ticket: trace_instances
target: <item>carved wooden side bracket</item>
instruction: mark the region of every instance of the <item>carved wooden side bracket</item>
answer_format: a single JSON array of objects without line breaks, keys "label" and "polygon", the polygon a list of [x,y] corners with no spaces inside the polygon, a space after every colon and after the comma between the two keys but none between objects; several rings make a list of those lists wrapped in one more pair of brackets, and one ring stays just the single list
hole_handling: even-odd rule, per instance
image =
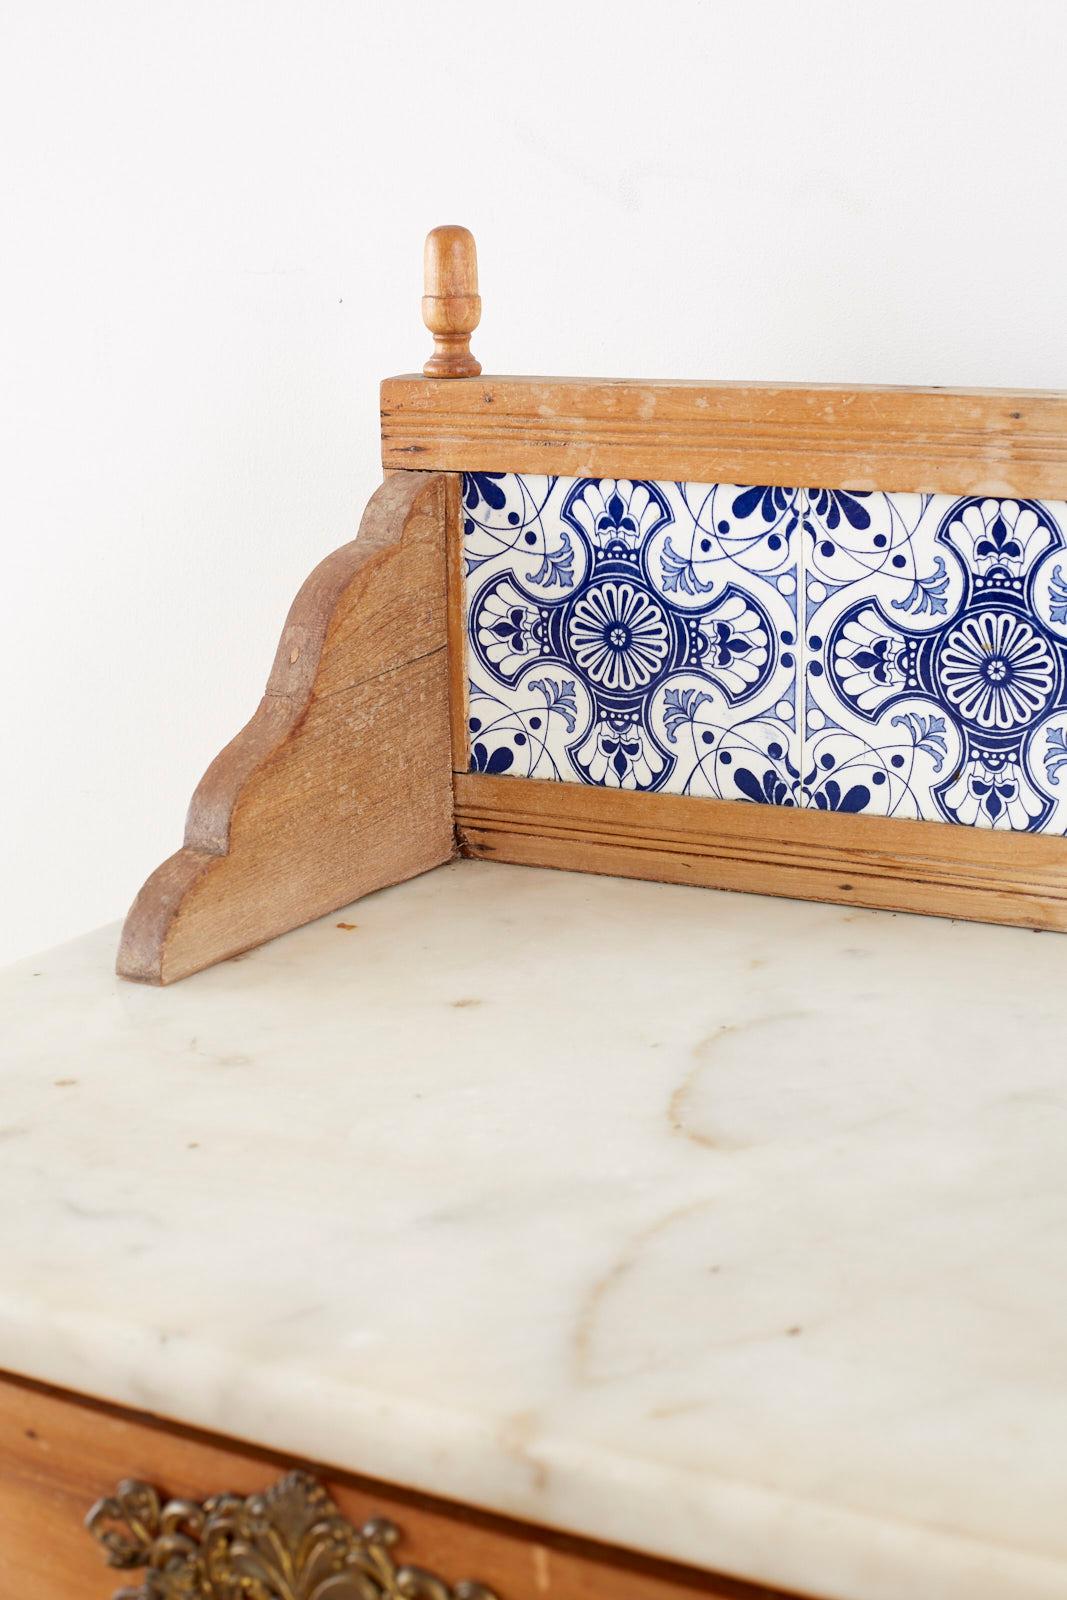
[{"label": "carved wooden side bracket", "polygon": [[123,1480],[113,1495],[100,1500],[87,1515],[86,1528],[105,1550],[109,1566],[121,1569],[146,1569],[140,1587],[118,1591],[114,1600],[497,1600],[490,1590],[474,1582],[461,1582],[453,1586],[419,1567],[397,1564],[392,1553],[400,1535],[393,1523],[377,1518],[358,1529],[342,1515],[323,1487],[308,1475],[297,1470],[261,1494],[246,1497],[224,1493],[202,1501],[173,1500],[163,1503],[156,1489],[141,1481]]},{"label": "carved wooden side bracket", "polygon": [[211,764],[189,804],[184,847],[155,870],[139,893],[124,925],[117,966],[121,977],[166,984],[268,940],[387,884],[397,883],[448,860],[455,853],[448,704],[445,529],[456,481],[445,475],[403,471],[390,476],[369,502],[356,540],[331,554],[307,579],[290,610],[264,696],[253,718]]}]

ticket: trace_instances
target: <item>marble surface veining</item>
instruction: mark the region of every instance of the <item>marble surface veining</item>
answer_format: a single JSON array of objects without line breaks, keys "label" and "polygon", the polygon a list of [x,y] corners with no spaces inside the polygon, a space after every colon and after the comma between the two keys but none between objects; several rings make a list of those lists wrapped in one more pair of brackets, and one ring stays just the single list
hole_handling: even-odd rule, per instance
[{"label": "marble surface veining", "polygon": [[1046,935],[477,863],[455,863],[164,992],[126,985],[110,976],[117,930],[103,930],[0,975],[0,1367],[268,1445],[559,1527],[833,1600],[1063,1600],[1067,1579],[1067,939]]}]

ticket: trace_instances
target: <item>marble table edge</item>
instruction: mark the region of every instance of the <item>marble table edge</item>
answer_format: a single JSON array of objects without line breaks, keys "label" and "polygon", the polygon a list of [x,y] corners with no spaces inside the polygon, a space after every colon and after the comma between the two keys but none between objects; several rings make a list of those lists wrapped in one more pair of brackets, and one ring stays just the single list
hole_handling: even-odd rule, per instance
[{"label": "marble table edge", "polygon": [[[144,1329],[103,1317],[47,1318],[56,1345],[50,1350],[40,1334],[46,1310],[0,1293],[0,1371],[260,1448],[446,1499],[478,1509],[707,1571],[826,1600],[899,1600],[921,1576],[925,1600],[1062,1600],[1067,1591],[1067,1564],[931,1527],[781,1493],[764,1485],[654,1463],[614,1451],[574,1445],[552,1434],[512,1439],[502,1421],[292,1370],[277,1362],[234,1362],[198,1340],[184,1340],[182,1369],[169,1393],[141,1372],[159,1368],[159,1346]],[[196,1372],[200,1397],[184,1405],[174,1397],[189,1391]],[[117,1357],[124,1363],[125,1382],[113,1375]]]}]

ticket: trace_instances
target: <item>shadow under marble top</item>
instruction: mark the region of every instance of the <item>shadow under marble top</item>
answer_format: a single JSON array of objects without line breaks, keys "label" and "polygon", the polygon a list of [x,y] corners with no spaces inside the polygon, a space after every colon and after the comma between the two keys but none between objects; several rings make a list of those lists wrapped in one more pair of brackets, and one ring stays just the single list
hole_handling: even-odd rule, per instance
[{"label": "shadow under marble top", "polygon": [[125,985],[110,975],[117,930],[108,928],[0,974],[0,1367],[321,1461],[682,1561],[837,1600],[1063,1600],[1067,1574],[1067,938],[463,861],[371,898],[256,952],[163,991]]}]

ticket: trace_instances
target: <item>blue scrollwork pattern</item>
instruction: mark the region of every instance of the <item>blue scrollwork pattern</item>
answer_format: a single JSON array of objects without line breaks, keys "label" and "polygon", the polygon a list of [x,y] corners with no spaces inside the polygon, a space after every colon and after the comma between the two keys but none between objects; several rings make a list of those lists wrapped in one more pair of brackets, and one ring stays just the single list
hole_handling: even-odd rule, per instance
[{"label": "blue scrollwork pattern", "polygon": [[550,477],[481,472],[464,477],[463,503],[469,678],[470,767],[473,771],[808,808],[928,819],[1005,829],[1067,833],[1067,507],[1062,503],[763,486]]}]

